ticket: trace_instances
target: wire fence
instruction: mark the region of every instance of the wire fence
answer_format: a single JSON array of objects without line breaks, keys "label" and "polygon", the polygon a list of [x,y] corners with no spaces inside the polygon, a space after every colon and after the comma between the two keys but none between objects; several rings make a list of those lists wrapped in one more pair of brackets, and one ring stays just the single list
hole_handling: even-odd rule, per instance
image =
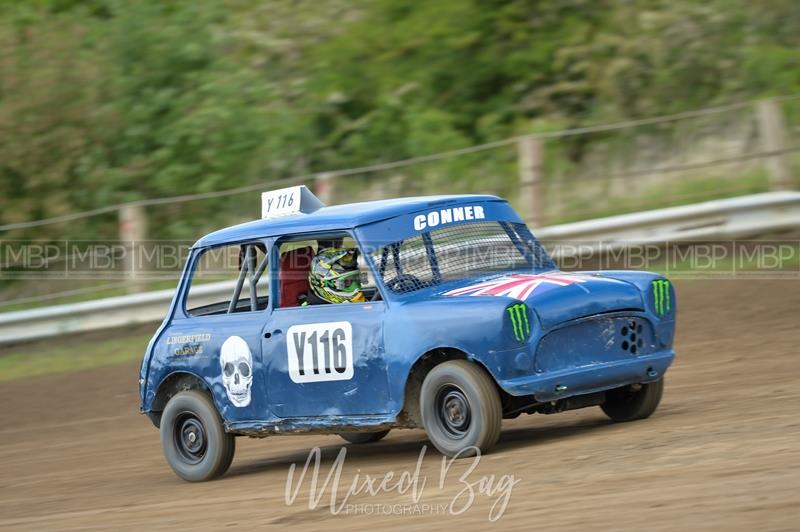
[{"label": "wire fence", "polygon": [[[346,169],[323,171],[218,191],[163,197],[116,204],[95,209],[38,220],[0,225],[0,231],[9,231],[67,222],[114,212],[127,205],[135,205],[145,207],[173,204],[226,197],[241,194],[262,191],[265,186],[278,187],[299,184],[323,177],[332,178],[353,176],[398,169],[416,165],[455,158],[517,144],[521,139],[555,139],[657,125],[751,108],[758,100],[750,100],[725,105],[655,117],[553,131],[514,136],[478,145],[395,161]],[[797,149],[749,154],[740,160],[773,156],[777,154],[793,152]],[[629,172],[623,175],[645,175],[649,173],[664,173],[675,169],[645,169],[634,172]],[[777,103],[800,100],[800,93],[773,98],[770,100]],[[701,163],[708,166],[733,162],[727,159],[719,159]]]},{"label": "wire fence", "polygon": [[[764,118],[764,101],[750,100],[663,116],[521,135],[448,151],[359,167],[310,173],[223,190],[180,195],[116,204],[49,218],[0,225],[0,248],[13,247],[13,236],[27,229],[57,225],[82,230],[78,222],[89,223],[98,218],[110,224],[126,209],[135,208],[144,215],[155,237],[166,227],[192,225],[183,231],[196,237],[216,228],[257,218],[260,208],[255,192],[300,184],[316,189],[323,181],[327,186],[327,201],[332,204],[403,196],[445,193],[489,193],[506,197],[527,218],[546,225],[781,188],[798,188],[800,171],[800,93],[769,99],[766,103],[779,113],[777,123]],[[3,309],[85,296],[131,291],[131,285],[124,282],[111,284],[75,276],[68,278],[6,283],[0,290],[0,305]],[[521,184],[525,177],[519,149],[522,141],[538,141],[541,150],[535,163],[536,202]],[[30,258],[3,252],[0,258],[0,285],[12,272],[26,271]],[[150,289],[170,275],[179,276],[179,266],[148,282],[136,284],[134,289]],[[46,264],[66,263],[69,252],[44,258]]]}]

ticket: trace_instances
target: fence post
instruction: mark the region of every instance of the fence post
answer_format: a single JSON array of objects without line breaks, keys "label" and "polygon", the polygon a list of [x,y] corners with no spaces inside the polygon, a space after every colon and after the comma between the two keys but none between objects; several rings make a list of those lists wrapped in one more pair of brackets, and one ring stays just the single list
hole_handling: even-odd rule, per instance
[{"label": "fence post", "polygon": [[767,157],[766,164],[770,176],[771,190],[789,190],[793,189],[791,170],[787,154],[782,152],[786,149],[786,136],[784,118],[779,104],[774,100],[763,100],[756,103],[760,137],[763,150],[775,154]]},{"label": "fence post", "polygon": [[137,270],[137,256],[137,245],[142,247],[147,233],[147,223],[145,210],[142,205],[134,204],[122,205],[118,211],[119,221],[119,238],[126,251],[124,258],[124,271],[128,281],[127,286],[129,293],[136,293],[146,290],[144,280]]},{"label": "fence post", "polygon": [[314,193],[324,205],[331,205],[333,201],[333,176],[329,173],[318,173],[315,177]]},{"label": "fence post", "polygon": [[523,137],[518,142],[518,156],[521,204],[523,218],[534,227],[540,227],[545,221],[544,212],[543,189],[542,182],[543,144],[542,139],[533,137]]}]

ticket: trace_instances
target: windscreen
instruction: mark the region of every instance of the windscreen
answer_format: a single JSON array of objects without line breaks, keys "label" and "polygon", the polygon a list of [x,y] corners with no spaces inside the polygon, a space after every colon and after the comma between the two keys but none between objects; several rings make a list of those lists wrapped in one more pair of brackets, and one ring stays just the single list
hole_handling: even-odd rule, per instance
[{"label": "windscreen", "polygon": [[524,224],[492,221],[467,223],[429,231],[382,247],[371,253],[377,272],[387,288],[394,293],[407,293],[446,282],[504,272],[516,272],[537,273],[554,269],[555,264]]}]

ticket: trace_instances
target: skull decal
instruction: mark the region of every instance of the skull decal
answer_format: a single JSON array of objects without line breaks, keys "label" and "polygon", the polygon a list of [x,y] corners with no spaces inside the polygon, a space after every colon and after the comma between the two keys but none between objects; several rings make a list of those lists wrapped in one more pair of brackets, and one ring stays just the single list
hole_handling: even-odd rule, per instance
[{"label": "skull decal", "polygon": [[238,336],[230,336],[222,345],[220,355],[220,362],[222,373],[222,379],[229,399],[236,407],[243,407],[249,405],[251,400],[252,370],[252,356],[249,348],[245,340]]}]

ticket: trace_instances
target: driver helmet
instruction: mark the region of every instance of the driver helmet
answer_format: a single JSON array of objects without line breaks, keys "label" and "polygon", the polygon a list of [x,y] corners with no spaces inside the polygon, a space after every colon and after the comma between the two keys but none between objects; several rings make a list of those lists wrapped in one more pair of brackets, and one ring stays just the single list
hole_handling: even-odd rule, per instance
[{"label": "driver helmet", "polygon": [[360,273],[357,262],[357,250],[342,248],[325,248],[318,251],[312,260],[309,276],[310,287],[315,294],[322,299],[331,303],[356,302],[364,302],[365,298],[361,288]]}]

